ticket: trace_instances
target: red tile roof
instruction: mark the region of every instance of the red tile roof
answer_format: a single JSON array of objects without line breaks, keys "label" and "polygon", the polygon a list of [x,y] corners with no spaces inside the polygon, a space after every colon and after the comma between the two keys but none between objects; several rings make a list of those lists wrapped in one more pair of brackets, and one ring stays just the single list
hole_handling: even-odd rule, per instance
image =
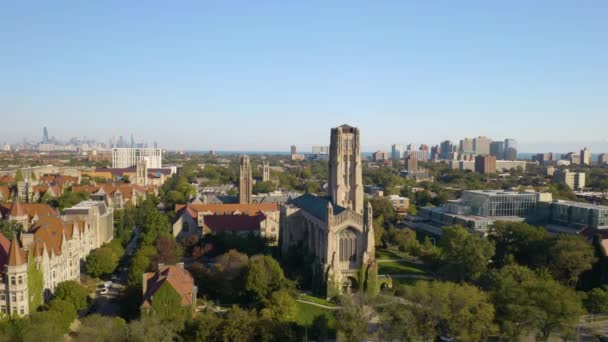
[{"label": "red tile roof", "polygon": [[[47,204],[41,203],[21,203],[20,205],[25,211],[28,215],[30,219],[36,216],[40,217],[49,216],[58,216],[59,214],[57,210]],[[2,202],[0,205],[0,213],[4,216],[8,216],[12,205],[12,203]]]},{"label": "red tile roof", "polygon": [[146,288],[146,293],[144,293],[144,301],[142,305],[143,308],[151,308],[154,294],[159,290],[162,285],[167,283],[174,288],[177,293],[181,296],[181,302],[182,306],[189,306],[193,305],[194,289],[194,280],[191,274],[186,270],[181,267],[173,265],[159,265],[159,269],[157,272],[145,274]]},{"label": "red tile roof", "polygon": [[20,248],[19,243],[16,237],[15,236],[11,242],[9,252],[8,261],[7,265],[10,266],[18,266],[22,265],[26,263],[26,259],[23,250]]},{"label": "red tile roof", "polygon": [[0,183],[2,183],[11,184],[15,182],[15,178],[9,175],[3,175],[5,176],[0,176]]},{"label": "red tile roof", "polygon": [[[227,215],[236,213],[240,213],[246,215],[256,215],[261,212],[268,211],[278,211],[279,207],[278,203],[258,203],[254,204],[188,204],[176,205],[175,211],[179,213],[186,207],[190,208],[189,213],[210,212],[214,215]],[[198,215],[194,215],[191,217],[195,217]]]},{"label": "red tile roof", "polygon": [[261,213],[255,216],[247,215],[210,215],[204,216],[204,227],[214,233],[231,232],[243,232],[252,231],[260,232],[260,223],[265,219],[265,215]]}]

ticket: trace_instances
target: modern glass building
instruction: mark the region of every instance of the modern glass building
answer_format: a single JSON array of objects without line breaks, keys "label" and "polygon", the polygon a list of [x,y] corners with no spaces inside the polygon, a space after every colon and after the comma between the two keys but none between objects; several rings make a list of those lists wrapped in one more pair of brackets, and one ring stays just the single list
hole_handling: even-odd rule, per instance
[{"label": "modern glass building", "polygon": [[604,229],[608,228],[608,206],[604,206],[570,201],[559,201],[551,203],[550,216],[550,221],[553,222],[569,226],[582,227],[589,227],[599,229]]},{"label": "modern glass building", "polygon": [[470,214],[485,217],[503,217],[508,216],[527,217],[534,216],[538,200],[538,194],[531,192],[521,192],[497,190],[472,190],[463,192],[462,201],[463,205],[470,208]]}]

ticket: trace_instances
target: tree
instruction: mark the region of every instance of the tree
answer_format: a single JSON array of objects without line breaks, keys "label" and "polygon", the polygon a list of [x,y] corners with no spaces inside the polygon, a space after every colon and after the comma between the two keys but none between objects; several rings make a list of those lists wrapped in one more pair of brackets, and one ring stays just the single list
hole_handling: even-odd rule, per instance
[{"label": "tree", "polygon": [[4,220],[0,220],[0,233],[10,240],[15,235],[19,235],[23,229],[22,224],[14,221]]},{"label": "tree", "polygon": [[117,342],[126,341],[126,323],[122,318],[118,317],[100,316],[102,315],[95,314],[84,317],[80,321],[81,323],[73,339],[78,342],[98,341],[101,342]]},{"label": "tree", "polygon": [[575,286],[581,273],[592,268],[593,263],[595,262],[594,251],[592,245],[579,236],[571,235],[565,235],[561,234],[551,237],[549,244],[549,268],[554,278],[569,286]]},{"label": "tree", "polygon": [[494,254],[495,249],[492,243],[486,239],[474,234],[469,234],[466,229],[460,226],[444,227],[442,236],[440,243],[443,252],[442,259],[443,265],[440,271],[446,277],[459,281],[478,279],[481,274],[486,270],[489,262]]},{"label": "tree", "polygon": [[358,298],[354,298],[349,296],[340,297],[341,310],[335,310],[336,323],[336,327],[339,333],[343,336],[345,341],[352,342],[359,341],[367,336],[367,330],[369,319],[369,311],[367,311],[365,306],[361,303],[355,302]]},{"label": "tree", "polygon": [[151,245],[161,236],[168,236],[170,224],[166,216],[161,214],[158,210],[154,209],[150,210],[145,218],[145,221],[142,227],[141,242],[144,245]]},{"label": "tree", "polygon": [[252,300],[260,302],[269,297],[269,295],[275,291],[289,287],[289,284],[278,262],[270,256],[262,255],[257,255],[250,258],[245,275],[245,291]]},{"label": "tree", "polygon": [[271,318],[276,321],[284,321],[286,322],[295,320],[298,308],[297,303],[293,296],[288,291],[284,290],[274,291],[270,296],[270,298],[266,301],[264,310],[266,310]]},{"label": "tree", "polygon": [[409,303],[416,322],[415,333],[425,340],[434,339],[437,335],[450,337],[463,341],[476,341],[483,340],[495,332],[494,319],[494,308],[487,294],[473,286],[466,284],[459,284],[448,282],[427,282],[421,281],[410,287],[406,288],[402,296]]},{"label": "tree", "polygon": [[143,316],[138,320],[131,321],[127,326],[127,340],[131,342],[146,342],[150,341],[167,342],[172,342],[178,340],[179,336],[176,328],[174,325],[161,322],[157,317],[149,315],[147,316]]},{"label": "tree", "polygon": [[265,193],[269,193],[275,190],[275,186],[273,182],[269,181],[264,181],[266,182],[256,182],[253,187],[252,191],[254,194]]},{"label": "tree", "polygon": [[324,315],[317,315],[313,320],[312,325],[310,331],[311,337],[317,341],[321,342],[325,342],[328,338],[329,332],[329,323],[328,318]]},{"label": "tree", "polygon": [[526,333],[537,332],[545,340],[549,337],[550,333],[557,330],[564,336],[571,332],[583,312],[580,300],[575,291],[562,285],[545,273],[537,274],[523,266],[515,265],[509,265],[490,273],[487,287],[491,294],[496,310],[496,319],[500,326],[503,335],[514,339]]},{"label": "tree", "polygon": [[75,281],[66,281],[59,283],[55,289],[53,296],[54,299],[64,300],[72,304],[77,311],[85,309],[88,305],[88,294],[86,288],[79,283]]},{"label": "tree", "polygon": [[412,216],[416,216],[417,214],[417,209],[416,205],[412,203],[412,204],[409,205],[408,210],[408,215]]},{"label": "tree", "polygon": [[226,341],[253,341],[255,334],[255,324],[259,320],[255,311],[248,311],[235,306],[233,306],[231,310],[227,313],[225,318],[222,322],[221,329],[221,340]]},{"label": "tree", "polygon": [[605,289],[599,288],[595,288],[588,292],[587,292],[584,300],[584,304],[588,312],[592,314],[597,314],[604,313],[608,312],[608,293]]},{"label": "tree", "polygon": [[85,269],[86,273],[93,277],[98,277],[105,274],[110,274],[114,271],[118,264],[118,260],[113,252],[110,248],[100,247],[89,254],[86,259]]},{"label": "tree", "polygon": [[56,313],[59,318],[60,324],[62,331],[67,332],[71,323],[75,319],[77,315],[75,307],[68,301],[59,299],[53,299],[48,306],[48,311]]},{"label": "tree", "polygon": [[508,255],[512,255],[519,264],[527,266],[534,267],[546,264],[547,248],[547,244],[548,232],[543,228],[539,227],[535,227],[525,223],[507,222],[498,221],[494,223],[492,228],[493,232],[489,238],[495,243],[496,249],[496,253],[494,257],[494,262],[498,267],[503,266]]},{"label": "tree", "polygon": [[155,245],[158,253],[155,258],[156,263],[169,264],[174,264],[178,262],[182,259],[183,253],[183,248],[173,237],[169,236],[160,236],[156,241]]},{"label": "tree", "polygon": [[193,320],[189,320],[186,324],[182,334],[184,341],[216,341],[221,340],[220,333],[220,327],[223,320],[214,313],[208,312],[204,312],[197,315]]},{"label": "tree", "polygon": [[418,322],[410,306],[403,304],[395,304],[386,307],[381,313],[382,320],[381,333],[382,340],[391,341],[397,340],[398,341],[414,341],[419,339],[418,330]]},{"label": "tree", "polygon": [[141,246],[133,258],[129,267],[128,274],[128,280],[130,285],[140,285],[142,281],[142,274],[150,270],[151,262],[151,258],[155,256],[157,252],[155,247],[151,246]]}]

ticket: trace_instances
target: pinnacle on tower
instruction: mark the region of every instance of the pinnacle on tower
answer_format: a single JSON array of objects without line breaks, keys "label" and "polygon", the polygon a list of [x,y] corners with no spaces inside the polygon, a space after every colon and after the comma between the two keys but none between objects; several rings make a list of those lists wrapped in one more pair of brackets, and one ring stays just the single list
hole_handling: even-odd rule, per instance
[{"label": "pinnacle on tower", "polygon": [[15,235],[14,235],[10,246],[9,253],[8,266],[19,266],[25,264],[25,257],[19,245],[19,243]]}]

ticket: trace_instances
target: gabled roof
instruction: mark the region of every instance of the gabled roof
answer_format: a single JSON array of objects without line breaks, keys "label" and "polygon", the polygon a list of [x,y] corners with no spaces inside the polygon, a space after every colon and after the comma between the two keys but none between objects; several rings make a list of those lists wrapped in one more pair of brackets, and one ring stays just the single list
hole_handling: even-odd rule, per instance
[{"label": "gabled roof", "polygon": [[231,232],[259,232],[260,228],[260,223],[266,218],[264,214],[260,213],[254,216],[246,215],[210,215],[204,216],[204,226],[214,233]]},{"label": "gabled roof", "polygon": [[22,249],[20,248],[19,243],[16,237],[13,237],[12,241],[11,241],[7,265],[10,266],[18,266],[22,265],[26,263],[26,259]]},{"label": "gabled roof", "polygon": [[2,175],[4,176],[0,176],[0,183],[2,183],[11,184],[15,182],[15,178],[9,175]]},{"label": "gabled roof", "polygon": [[[47,204],[41,203],[20,203],[20,205],[26,212],[30,219],[36,216],[40,217],[49,216],[58,216],[59,214],[57,210]],[[0,205],[0,213],[4,216],[8,216],[12,205],[12,203],[2,202]]]},{"label": "gabled roof", "polygon": [[324,197],[320,197],[307,193],[294,199],[289,202],[302,209],[323,221],[326,219],[327,213],[327,208],[329,203],[331,203],[333,210],[334,216],[342,212],[346,209],[333,203],[328,199]]},{"label": "gabled roof", "polygon": [[157,272],[145,273],[146,289],[148,290],[144,294],[143,308],[151,308],[154,294],[159,290],[162,285],[167,284],[171,286],[181,296],[181,306],[189,306],[193,305],[194,280],[191,274],[186,270],[181,267],[173,265],[159,265],[159,269]]},{"label": "gabled roof", "polygon": [[278,211],[280,206],[276,203],[258,203],[256,204],[192,204],[176,205],[175,209],[177,213],[181,213],[185,208],[189,208],[188,212],[192,215],[193,218],[197,216],[196,214],[200,212],[205,213],[211,213],[211,215],[230,215],[236,213],[252,216],[256,215],[261,212]]},{"label": "gabled roof", "polygon": [[24,216],[28,214],[22,205],[18,199],[14,200],[9,210],[8,215],[10,216],[17,217]]},{"label": "gabled roof", "polygon": [[50,253],[52,251],[56,255],[61,255],[61,247],[62,247],[65,229],[65,222],[58,217],[43,217],[28,230],[34,234],[34,241],[42,241]]}]

